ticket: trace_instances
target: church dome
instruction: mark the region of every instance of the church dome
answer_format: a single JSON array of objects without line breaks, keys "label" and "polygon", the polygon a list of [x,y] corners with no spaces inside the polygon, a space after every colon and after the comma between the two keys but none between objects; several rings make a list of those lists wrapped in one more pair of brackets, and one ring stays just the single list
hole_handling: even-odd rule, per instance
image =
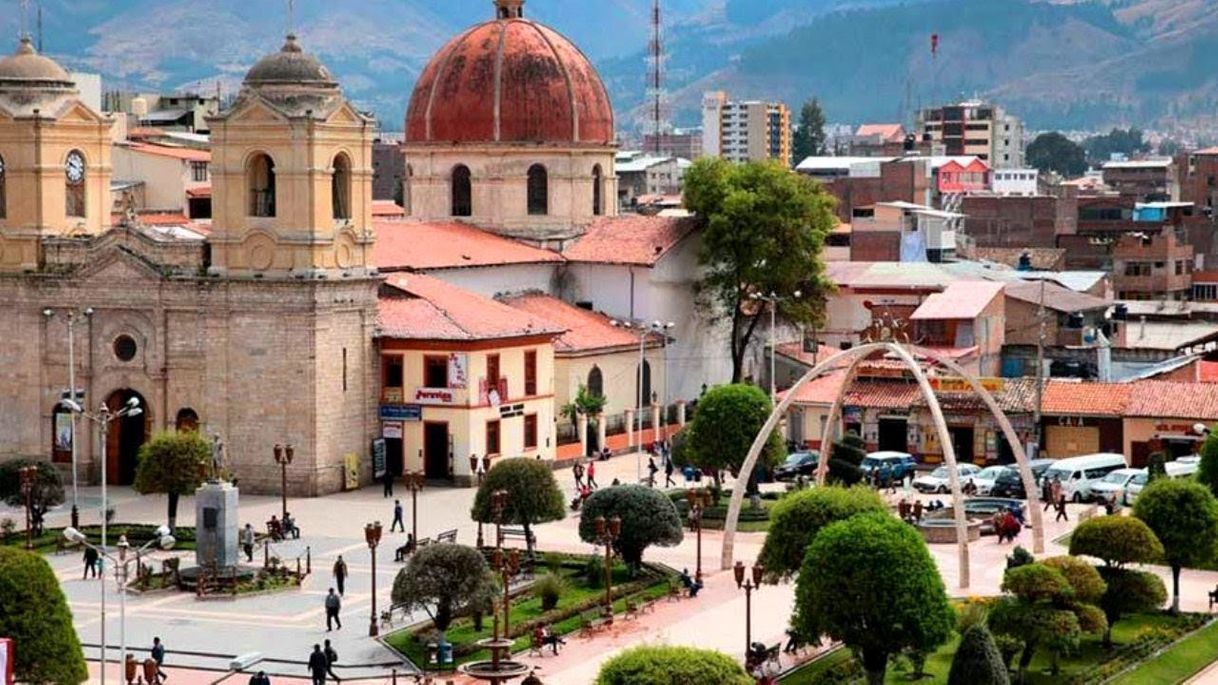
[{"label": "church dome", "polygon": [[543,143],[609,145],[615,140],[613,111],[605,86],[589,60],[573,43],[552,29],[523,17],[523,0],[496,0],[497,19],[470,28],[440,49],[423,70],[412,95],[405,123],[407,143]]},{"label": "church dome", "polygon": [[326,68],[316,57],[303,51],[295,35],[289,34],[280,51],[266,56],[256,62],[246,75],[245,84],[250,86],[267,85],[310,85],[332,87],[338,85]]},{"label": "church dome", "polygon": [[0,60],[0,84],[9,85],[46,85],[69,88],[75,86],[68,72],[52,59],[38,54],[28,36],[23,36],[15,53]]}]

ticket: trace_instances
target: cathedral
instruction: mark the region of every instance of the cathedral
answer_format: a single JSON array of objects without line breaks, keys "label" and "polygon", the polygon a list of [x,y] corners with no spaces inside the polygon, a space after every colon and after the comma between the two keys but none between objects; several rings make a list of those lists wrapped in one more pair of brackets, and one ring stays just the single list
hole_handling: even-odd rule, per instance
[{"label": "cathedral", "polygon": [[[253,492],[278,492],[279,467],[272,456],[275,444],[292,444],[295,457],[288,469],[289,494],[308,496],[338,491],[356,474],[362,483],[371,478],[370,445],[379,435],[378,296],[385,284],[374,255],[379,231],[373,220],[371,147],[378,124],[351,104],[328,69],[290,34],[281,49],[253,64],[233,105],[210,120],[214,219],[178,227],[144,226],[136,213],[111,207],[111,119],[83,103],[67,71],[22,39],[15,53],[0,61],[0,314],[8,343],[0,348],[0,459],[31,455],[69,468],[74,452],[83,482],[98,482],[103,451],[95,421],[83,416],[73,437],[71,413],[61,406],[72,368],[87,413],[138,401],[143,414],[112,421],[104,449],[107,481],[130,484],[141,444],[157,431],[191,426],[224,442],[232,472]],[[413,92],[405,122],[404,208],[411,220],[461,222],[515,241],[559,252],[617,211],[614,116],[605,87],[588,59],[564,36],[525,17],[524,0],[494,0],[494,16],[453,38],[428,62]],[[662,249],[643,246],[653,264]]]}]

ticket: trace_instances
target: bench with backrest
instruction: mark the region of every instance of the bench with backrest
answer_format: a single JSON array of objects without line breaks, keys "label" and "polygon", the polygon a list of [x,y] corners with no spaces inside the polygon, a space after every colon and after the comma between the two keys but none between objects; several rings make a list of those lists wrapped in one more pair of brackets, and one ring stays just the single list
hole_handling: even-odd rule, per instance
[{"label": "bench with backrest", "polygon": [[435,539],[435,543],[456,544],[458,531],[455,529],[440,532]]},{"label": "bench with backrest", "polygon": [[522,527],[502,527],[500,530],[500,537],[505,542],[509,539],[514,539],[523,540],[528,545],[534,545],[536,541],[536,535],[531,531],[527,531]]}]

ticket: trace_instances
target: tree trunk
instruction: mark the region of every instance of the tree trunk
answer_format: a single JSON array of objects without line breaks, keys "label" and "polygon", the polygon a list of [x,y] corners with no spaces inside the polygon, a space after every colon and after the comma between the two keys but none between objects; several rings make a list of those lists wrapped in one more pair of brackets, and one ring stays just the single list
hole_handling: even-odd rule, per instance
[{"label": "tree trunk", "polygon": [[873,649],[869,650],[865,649],[862,653],[862,659],[867,678],[869,685],[884,685],[888,658],[887,652]]},{"label": "tree trunk", "polygon": [[1021,655],[1018,666],[1017,676],[1020,683],[1026,683],[1026,671],[1032,660],[1035,647],[1029,644],[1024,647]]},{"label": "tree trunk", "polygon": [[526,554],[529,559],[533,559],[533,538],[531,531],[530,523],[526,521],[523,525],[526,541]]},{"label": "tree trunk", "polygon": [[176,519],[179,499],[179,495],[176,493],[168,493],[168,526],[172,532],[176,528]]},{"label": "tree trunk", "polygon": [[1173,586],[1173,593],[1171,609],[1171,614],[1176,616],[1179,612],[1180,590],[1180,582],[1181,566],[1178,564],[1173,564],[1171,567]]}]

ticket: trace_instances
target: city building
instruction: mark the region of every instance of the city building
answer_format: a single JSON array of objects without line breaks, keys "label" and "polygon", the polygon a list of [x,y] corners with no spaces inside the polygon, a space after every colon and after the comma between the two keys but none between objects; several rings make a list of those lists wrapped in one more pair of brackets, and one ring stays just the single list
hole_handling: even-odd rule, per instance
[{"label": "city building", "polygon": [[790,111],[784,103],[755,100],[731,101],[723,91],[705,92],[703,99],[702,151],[704,155],[721,157],[730,161],[739,162],[771,159],[790,166],[792,137]]},{"label": "city building", "polygon": [[116,211],[137,210],[175,211],[191,219],[211,219],[211,152],[193,148],[136,142],[122,142],[114,145],[111,151],[113,182],[124,185],[124,190],[130,190],[133,184],[139,187],[139,193],[123,193],[116,203]]},{"label": "city building", "polygon": [[1102,177],[1105,185],[1123,197],[1132,198],[1134,202],[1175,202],[1180,200],[1180,189],[1174,160],[1170,158],[1110,161],[1102,164]]},{"label": "city building", "polygon": [[654,156],[669,157],[675,157],[692,161],[703,155],[703,142],[701,129],[693,129],[687,130],[679,129],[671,132],[661,133],[658,145],[654,133],[645,134],[643,138],[642,150]]},{"label": "city building", "polygon": [[374,200],[390,200],[406,209],[408,199],[404,194],[406,175],[406,164],[401,148],[401,140],[391,138],[382,133],[373,143],[373,164],[374,168],[373,189]]},{"label": "city building", "polygon": [[675,157],[656,157],[644,152],[634,151],[623,151],[616,154],[615,168],[618,176],[618,202],[621,210],[630,210],[638,206],[640,197],[650,195],[680,195],[683,189],[684,170],[689,162]]},{"label": "city building", "polygon": [[898,123],[890,124],[866,124],[860,125],[849,139],[849,155],[859,157],[898,157],[908,153],[914,141],[908,138],[902,125]]},{"label": "city building", "polygon": [[159,94],[110,91],[102,95],[102,107],[105,112],[128,115],[132,127],[146,127],[197,133],[209,133],[210,126],[207,120],[220,112],[221,106],[219,95],[207,95],[191,92]]},{"label": "city building", "polygon": [[922,142],[931,146],[935,153],[950,156],[976,156],[995,169],[1025,169],[1024,144],[1024,129],[1022,121],[996,105],[976,100],[919,111],[917,126]]},{"label": "city building", "polygon": [[1212,222],[1215,218],[1215,207],[1218,207],[1218,147],[1212,147],[1178,155],[1175,162],[1180,177],[1181,201],[1191,202],[1210,216]]},{"label": "city building", "polygon": [[850,226],[851,261],[941,262],[953,259],[956,248],[956,228],[963,215],[937,210],[927,206],[904,202],[880,202],[870,207],[856,208]]},{"label": "city building", "polygon": [[991,183],[991,189],[993,193],[1003,196],[1035,196],[1039,194],[1039,171],[1035,169],[1005,168],[1007,169],[995,169],[992,174]]}]

